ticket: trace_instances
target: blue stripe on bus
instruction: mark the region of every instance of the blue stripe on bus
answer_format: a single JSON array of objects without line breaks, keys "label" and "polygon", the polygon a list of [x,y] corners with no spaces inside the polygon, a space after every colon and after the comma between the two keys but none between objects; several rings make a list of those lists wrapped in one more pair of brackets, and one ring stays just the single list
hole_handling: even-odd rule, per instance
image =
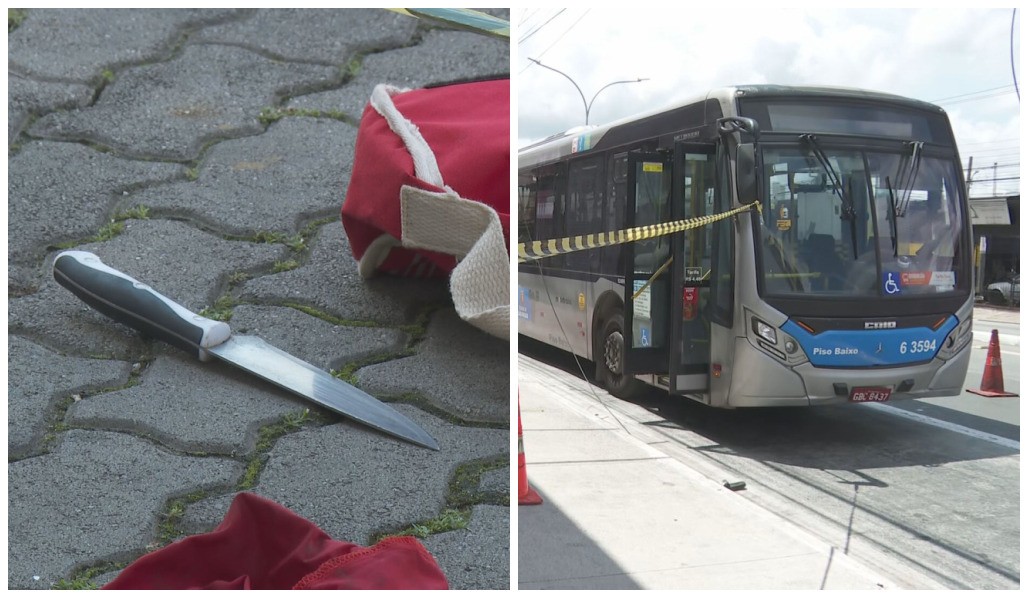
[{"label": "blue stripe on bus", "polygon": [[832,330],[813,335],[791,320],[787,321],[781,329],[796,339],[813,365],[821,367],[871,367],[894,366],[931,360],[942,347],[948,335],[954,330],[958,323],[956,316],[950,316],[943,325],[934,331],[927,327],[907,328],[887,330]]}]

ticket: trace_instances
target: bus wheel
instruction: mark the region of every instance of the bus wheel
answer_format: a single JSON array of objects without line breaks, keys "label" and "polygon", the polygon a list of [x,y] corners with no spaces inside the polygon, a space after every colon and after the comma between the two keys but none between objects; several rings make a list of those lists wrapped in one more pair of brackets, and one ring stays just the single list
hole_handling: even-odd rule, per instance
[{"label": "bus wheel", "polygon": [[619,313],[613,315],[605,322],[601,338],[602,346],[602,354],[597,361],[601,375],[601,379],[609,393],[618,398],[631,398],[638,394],[641,387],[640,383],[630,375],[624,374],[625,345],[623,315]]}]

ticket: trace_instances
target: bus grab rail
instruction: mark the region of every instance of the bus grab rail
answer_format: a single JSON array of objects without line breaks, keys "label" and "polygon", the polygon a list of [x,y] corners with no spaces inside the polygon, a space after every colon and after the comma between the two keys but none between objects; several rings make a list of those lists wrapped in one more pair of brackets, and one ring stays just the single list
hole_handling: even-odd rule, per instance
[{"label": "bus grab rail", "polygon": [[518,244],[518,264],[587,249],[592,249],[632,242],[646,240],[708,225],[754,208],[762,215],[762,209],[759,200],[723,213],[689,219],[643,226],[597,234],[582,235],[550,240],[536,241]]}]

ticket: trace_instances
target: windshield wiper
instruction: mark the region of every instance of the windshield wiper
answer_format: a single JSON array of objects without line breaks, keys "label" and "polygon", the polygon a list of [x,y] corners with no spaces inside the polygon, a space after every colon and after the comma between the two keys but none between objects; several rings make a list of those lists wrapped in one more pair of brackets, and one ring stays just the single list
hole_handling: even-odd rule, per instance
[{"label": "windshield wiper", "polygon": [[840,218],[844,220],[849,220],[850,224],[851,236],[854,260],[857,260],[857,246],[856,215],[854,205],[850,195],[845,190],[839,176],[813,134],[802,134],[799,138],[808,143],[812,153],[828,176],[833,187],[837,191],[842,203]]},{"label": "windshield wiper", "polygon": [[894,253],[894,258],[898,256],[898,229],[896,205],[895,197],[892,185],[888,176],[886,176],[885,181],[888,191],[890,218],[889,216],[889,221],[891,228],[892,246]]},{"label": "windshield wiper", "polygon": [[909,204],[917,174],[919,170],[922,150],[924,143],[923,141],[910,141],[912,147],[911,154],[907,159],[910,167],[901,173],[901,178],[897,181],[901,194],[897,216],[904,217]]}]

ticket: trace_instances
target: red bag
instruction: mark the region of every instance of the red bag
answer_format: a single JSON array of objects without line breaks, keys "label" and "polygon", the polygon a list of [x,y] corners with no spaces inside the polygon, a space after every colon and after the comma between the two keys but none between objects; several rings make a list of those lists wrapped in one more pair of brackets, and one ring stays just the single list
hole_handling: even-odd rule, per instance
[{"label": "red bag", "polygon": [[469,322],[497,336],[509,339],[510,103],[509,79],[502,79],[407,91],[386,85],[376,86],[361,119],[351,177],[342,209],[342,222],[361,275],[368,278],[378,272],[402,276],[451,276],[451,290],[458,313]]},{"label": "red bag", "polygon": [[142,557],[130,565],[103,589],[449,589],[445,577],[435,560],[414,537],[387,538],[368,548],[346,542],[334,540],[310,522],[274,502],[250,493],[240,493],[235,498],[223,522],[212,532],[189,537]]}]

